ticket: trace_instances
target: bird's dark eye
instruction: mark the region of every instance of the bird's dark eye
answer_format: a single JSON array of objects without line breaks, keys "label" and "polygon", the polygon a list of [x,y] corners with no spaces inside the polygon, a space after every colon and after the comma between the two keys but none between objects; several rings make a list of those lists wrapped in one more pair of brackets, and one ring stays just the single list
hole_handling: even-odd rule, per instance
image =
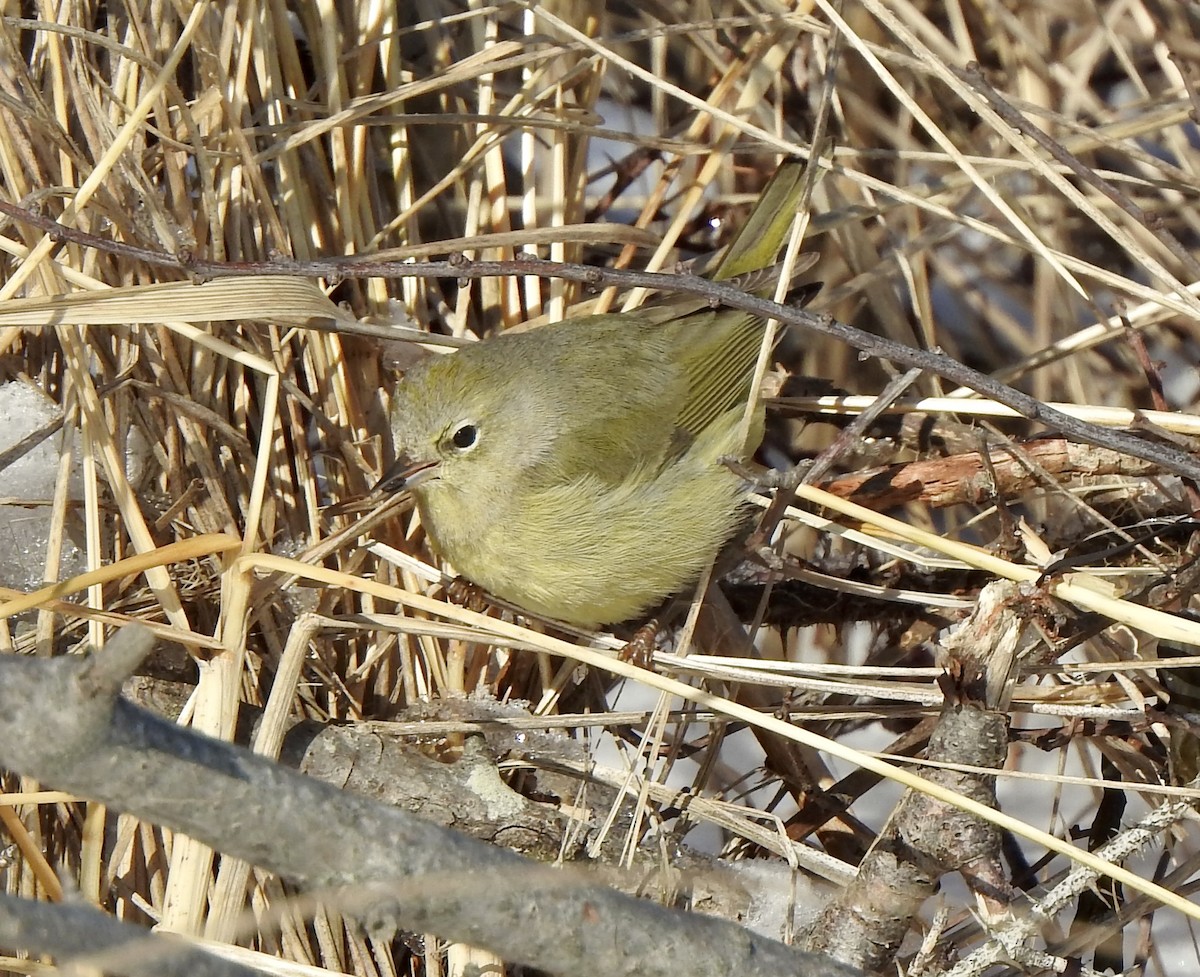
[{"label": "bird's dark eye", "polygon": [[474,424],[468,423],[464,423],[457,428],[451,436],[452,443],[457,449],[464,450],[470,448],[475,444],[478,436],[478,429]]}]

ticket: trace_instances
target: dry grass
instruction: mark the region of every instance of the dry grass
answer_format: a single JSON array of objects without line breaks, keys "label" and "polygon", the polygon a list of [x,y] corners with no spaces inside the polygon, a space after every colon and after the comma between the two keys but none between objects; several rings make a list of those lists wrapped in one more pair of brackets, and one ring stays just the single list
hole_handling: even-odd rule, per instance
[{"label": "dry grass", "polygon": [[[0,226],[0,379],[30,378],[65,409],[63,444],[83,468],[83,499],[53,498],[52,536],[78,540],[91,575],[64,591],[3,605],[5,650],[54,655],[99,645],[114,624],[140,618],[202,660],[185,711],[195,728],[232,738],[239,701],[323,721],[394,718],[407,703],[482,689],[529,702],[537,714],[596,707],[596,686],[575,667],[578,660],[651,689],[628,783],[641,802],[629,835],[657,826],[675,796],[660,786],[670,774],[704,794],[689,816],[721,827],[726,852],[797,856],[797,841],[855,862],[894,800],[857,797],[875,782],[844,782],[858,816],[831,827],[812,821],[813,796],[782,780],[742,738],[722,746],[728,717],[801,743],[815,787],[830,788],[853,769],[813,750],[825,736],[853,763],[855,743],[886,744],[937,712],[943,695],[923,642],[960,615],[987,578],[1036,579],[1055,552],[1107,527],[1190,509],[1179,484],[1127,468],[1038,474],[1008,498],[896,508],[905,525],[872,530],[851,516],[837,539],[825,523],[792,534],[788,546],[831,575],[809,584],[808,600],[857,566],[865,583],[913,590],[915,605],[872,604],[875,592],[826,608],[776,611],[766,644],[790,669],[746,661],[662,662],[665,675],[763,685],[758,707],[709,696],[710,736],[680,720],[673,682],[573,644],[434,600],[422,535],[409,512],[372,526],[373,538],[408,554],[398,567],[367,547],[353,518],[323,516],[322,507],[364,494],[389,458],[384,415],[398,345],[306,325],[366,318],[464,337],[565,313],[585,297],[576,285],[523,275],[480,281],[346,279],[312,282],[221,279],[203,288],[117,244],[229,262],[457,251],[476,258],[544,257],[659,269],[720,243],[785,152],[810,153],[821,170],[799,236],[820,258],[821,310],[907,344],[937,346],[1042,398],[1082,408],[1161,408],[1160,427],[1195,407],[1200,227],[1192,91],[1200,74],[1200,23],[1186,4],[881,3],[700,5],[666,0],[629,6],[435,4],[265,5],[251,18],[243,5],[64,5],[61,21],[20,20],[12,3],[0,28],[0,197],[114,245],[62,242],[19,219]],[[1186,722],[1165,712],[1164,671],[1146,667],[1159,636],[1195,642],[1195,627],[1140,608],[1174,611],[1188,604],[1189,543],[1177,535],[1123,555],[1115,592],[1080,577],[1050,600],[1007,685],[1017,740],[1000,793],[1007,814],[1084,849],[1073,829],[1116,830],[1181,791],[1165,744],[1188,745]],[[53,864],[90,900],[120,914],[356,974],[424,966],[399,943],[377,945],[327,907],[268,922],[283,890],[277,879],[251,875],[251,896],[197,844],[83,803],[41,794],[4,810],[4,829],[34,840],[2,875],[10,892],[54,896]],[[1176,976],[1197,968],[1180,911],[1130,892],[1125,964]],[[983,443],[965,398],[953,419],[944,404],[922,406],[939,441],[888,440],[841,457],[842,470],[897,463],[974,451]],[[892,371],[826,339],[799,337],[783,348],[790,372],[826,378],[850,394],[876,394]],[[642,183],[613,202],[597,190],[587,142],[605,135],[657,156]],[[1163,860],[1135,864],[1187,899],[1200,848],[1186,822],[1157,837]],[[967,954],[985,939],[971,897],[938,896],[940,950]],[[1101,914],[1097,931],[1069,932],[1070,912],[1039,933],[1054,953],[1077,954],[1120,926]],[[779,465],[832,440],[828,425],[776,429],[769,459]],[[1068,155],[1056,157],[996,111],[985,84]],[[1133,334],[1164,367],[1165,401],[1154,401]],[[644,110],[644,137],[609,131],[621,102]],[[799,734],[762,709],[780,678]],[[1085,609],[1113,622],[1065,654]],[[147,471],[131,483],[122,460],[131,441],[146,445]],[[914,535],[922,531],[998,550],[1003,562]],[[1033,867],[1041,884],[1057,879],[1069,863],[1060,856]],[[1029,427],[983,418],[978,429],[1024,437]],[[952,394],[926,375],[914,394]],[[247,905],[262,929],[229,922]],[[697,766],[682,763],[685,743],[702,745]],[[44,579],[63,577],[52,547]],[[762,825],[792,821],[790,840]],[[1019,914],[1039,890],[1011,896]],[[979,62],[987,84],[960,69]]]}]

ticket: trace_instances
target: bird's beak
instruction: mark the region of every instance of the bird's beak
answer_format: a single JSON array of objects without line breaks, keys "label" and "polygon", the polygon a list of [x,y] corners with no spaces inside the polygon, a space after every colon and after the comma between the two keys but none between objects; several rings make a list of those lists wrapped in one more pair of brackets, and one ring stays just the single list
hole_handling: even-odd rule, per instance
[{"label": "bird's beak", "polygon": [[439,463],[437,460],[414,459],[406,455],[401,455],[392,466],[387,469],[371,491],[370,495],[393,495],[401,491],[411,489],[433,475]]}]

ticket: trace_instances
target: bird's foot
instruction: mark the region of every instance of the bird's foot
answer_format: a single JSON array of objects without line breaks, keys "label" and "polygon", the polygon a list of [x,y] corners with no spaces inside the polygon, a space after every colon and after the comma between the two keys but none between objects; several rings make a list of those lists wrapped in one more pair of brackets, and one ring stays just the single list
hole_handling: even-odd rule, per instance
[{"label": "bird's foot", "polygon": [[639,627],[632,637],[618,653],[619,660],[632,663],[653,672],[653,656],[656,649],[660,632],[660,625],[658,619],[652,619]]},{"label": "bird's foot", "polygon": [[478,613],[482,613],[489,608],[488,594],[484,589],[461,576],[457,576],[445,586],[445,594],[448,601]]}]

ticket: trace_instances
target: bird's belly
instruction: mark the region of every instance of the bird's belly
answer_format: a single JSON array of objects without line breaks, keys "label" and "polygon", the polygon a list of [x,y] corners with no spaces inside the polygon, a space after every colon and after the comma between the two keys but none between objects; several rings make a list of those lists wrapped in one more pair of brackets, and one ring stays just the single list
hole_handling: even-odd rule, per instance
[{"label": "bird's belly", "polygon": [[632,559],[605,552],[603,534],[592,545],[581,548],[567,547],[526,535],[519,546],[506,542],[490,549],[483,559],[455,563],[456,569],[494,595],[536,615],[590,629],[627,620],[651,609],[657,602],[687,585],[697,575],[691,570],[679,572],[678,551],[657,553],[641,551]]},{"label": "bird's belly", "polygon": [[[671,484],[604,491],[592,497],[579,486],[565,487],[536,499],[534,504],[501,512],[478,513],[474,520],[450,520],[450,526],[472,525],[470,531],[450,537],[437,532],[438,520],[425,520],[438,550],[462,575],[502,599],[536,615],[589,629],[633,619],[694,582],[740,521],[738,483],[725,469],[692,471],[688,480],[692,489],[682,501]],[[687,519],[679,510],[686,504]]]}]

